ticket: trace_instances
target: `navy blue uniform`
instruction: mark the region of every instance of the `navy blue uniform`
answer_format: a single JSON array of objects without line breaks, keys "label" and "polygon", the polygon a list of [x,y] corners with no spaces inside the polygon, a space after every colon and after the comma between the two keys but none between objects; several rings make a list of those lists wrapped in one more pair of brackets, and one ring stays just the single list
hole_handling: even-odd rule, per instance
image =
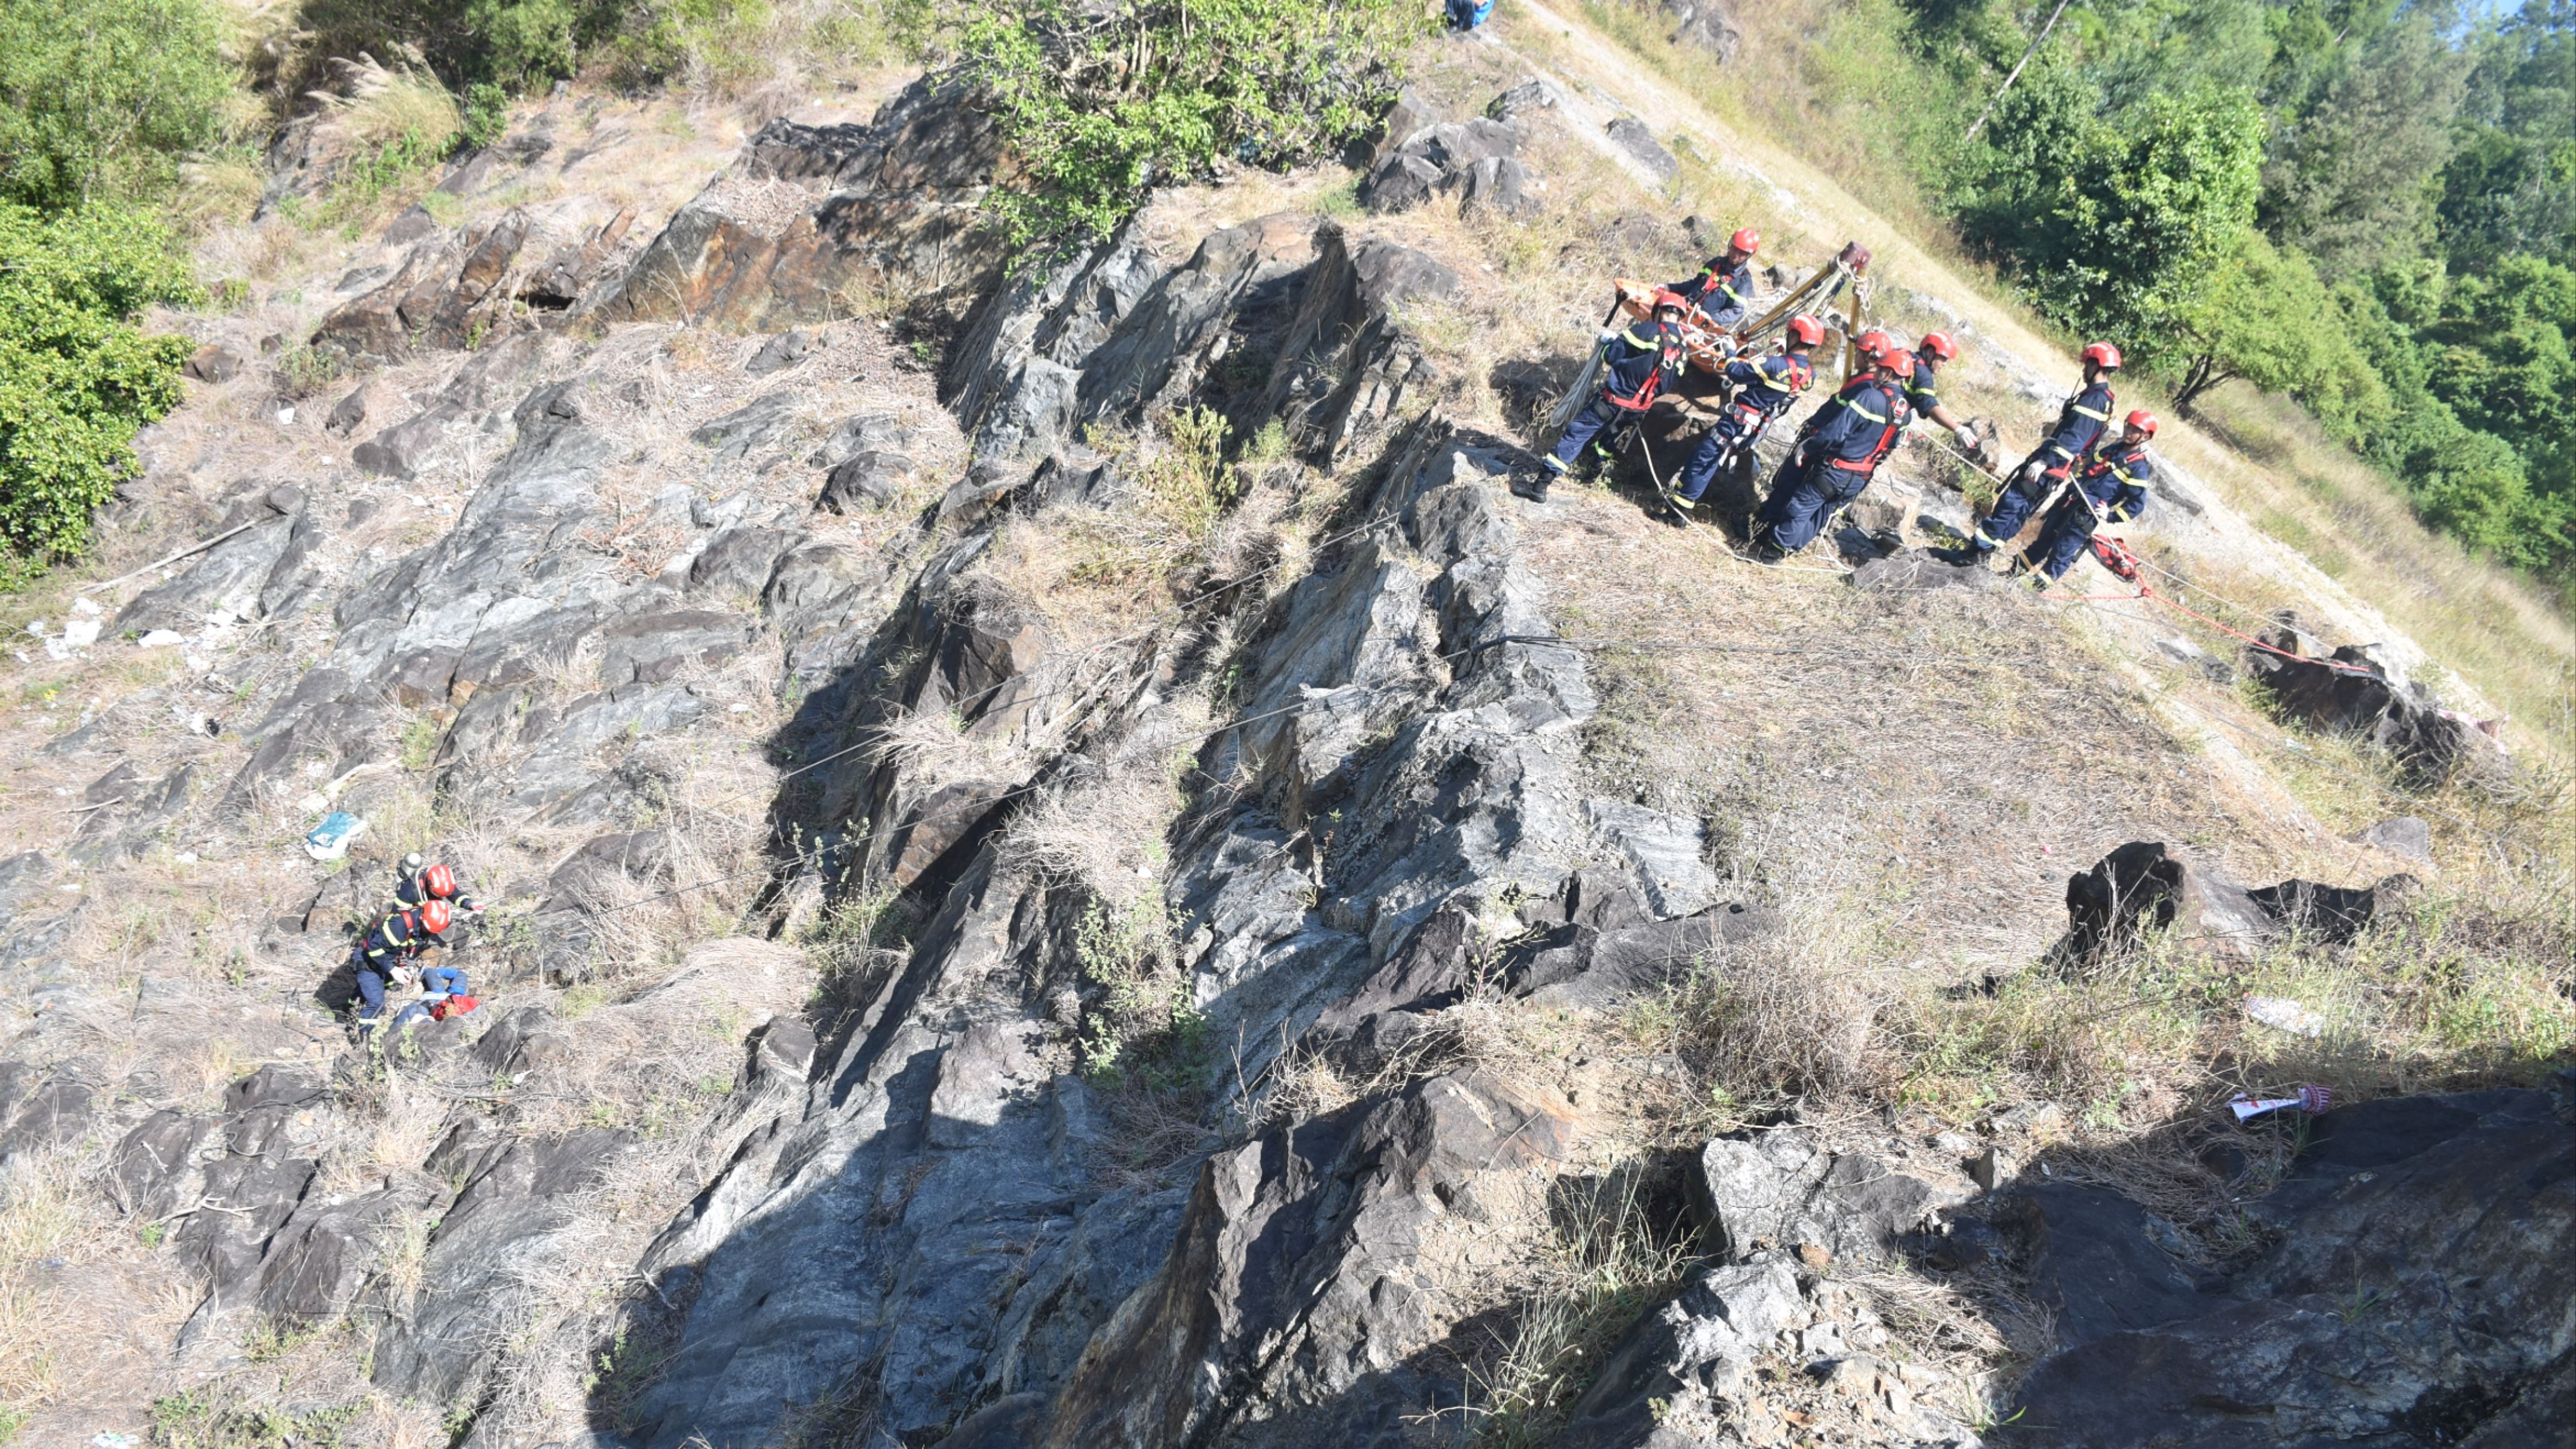
[{"label": "navy blue uniform", "polygon": [[2083,552],[2099,522],[2120,523],[2142,516],[2147,502],[2147,485],[2152,475],[2143,439],[2134,444],[2115,442],[2102,448],[2073,482],[2068,493],[2051,512],[2036,543],[2024,555],[2024,561],[2052,582],[2062,578]]},{"label": "navy blue uniform", "polygon": [[1937,392],[1936,368],[1939,359],[1930,353],[1917,350],[1911,354],[1911,368],[1904,380],[1904,390],[1910,407],[1916,416],[1929,417],[1941,404]]},{"label": "navy blue uniform", "polygon": [[1783,553],[1794,553],[1812,541],[1834,515],[1864,492],[1877,466],[1892,449],[1912,415],[1900,382],[1873,370],[1853,378],[1809,421],[1800,444],[1776,475],[1773,490],[1757,516],[1754,533]]},{"label": "navy blue uniform", "polygon": [[[2047,495],[2098,443],[2107,428],[2116,399],[2106,382],[2093,381],[2066,404],[2050,436],[2016,469],[1987,519],[1979,527],[1972,545],[1982,554],[2017,536]],[[2033,462],[2041,466],[2041,478],[2025,482],[2023,476]]]},{"label": "navy blue uniform", "polygon": [[360,939],[352,949],[351,961],[361,1002],[359,1017],[361,1021],[373,1021],[382,1013],[385,987],[394,970],[441,943],[437,936],[428,931],[417,912],[406,910],[394,914]]},{"label": "navy blue uniform", "polygon": [[1604,382],[1599,395],[1569,422],[1555,450],[1543,463],[1554,474],[1563,475],[1586,443],[1617,421],[1638,417],[1648,410],[1665,384],[1679,377],[1688,354],[1678,325],[1646,320],[1629,328],[1607,345]]},{"label": "navy blue uniform", "polygon": [[1807,357],[1782,353],[1751,360],[1739,358],[1728,363],[1724,375],[1736,388],[1716,423],[1688,459],[1678,480],[1677,494],[1685,503],[1694,503],[1703,496],[1724,456],[1752,445],[1771,422],[1787,410],[1814,382],[1814,368]]},{"label": "navy blue uniform", "polygon": [[1714,327],[1728,330],[1746,318],[1755,295],[1751,257],[1730,268],[1724,256],[1711,258],[1701,274],[1689,280],[1669,284],[1666,289],[1681,294],[1703,313]]}]

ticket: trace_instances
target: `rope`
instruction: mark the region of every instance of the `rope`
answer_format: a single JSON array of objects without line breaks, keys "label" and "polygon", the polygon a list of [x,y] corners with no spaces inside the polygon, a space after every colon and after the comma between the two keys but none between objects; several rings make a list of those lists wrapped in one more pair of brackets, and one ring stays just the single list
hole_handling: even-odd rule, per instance
[{"label": "rope", "polygon": [[[2141,581],[2135,595],[2070,595],[2043,593],[2038,597],[2063,602],[2092,602],[2142,598],[2156,601],[2248,645],[2280,657],[2333,670],[2340,673],[2378,677],[2378,671],[2342,661],[2309,657],[2271,644],[2192,609]],[[2145,558],[2131,554],[2139,566],[2152,571],[2185,588],[2192,589],[2250,617],[2263,618],[2260,611],[2225,597]],[[2011,486],[2003,478],[1960,451],[1927,434],[1932,445],[2001,486]],[[2073,489],[2070,469],[2070,495],[2083,500],[2099,524],[2102,518],[2079,489]]]}]

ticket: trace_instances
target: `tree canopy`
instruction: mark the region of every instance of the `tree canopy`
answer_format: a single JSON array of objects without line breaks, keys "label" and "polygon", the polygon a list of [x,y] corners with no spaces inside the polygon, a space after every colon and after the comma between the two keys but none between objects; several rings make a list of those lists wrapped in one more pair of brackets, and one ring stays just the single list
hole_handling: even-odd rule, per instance
[{"label": "tree canopy", "polygon": [[[2528,0],[2520,11],[2477,24],[2440,5],[2372,0],[2076,0],[1976,138],[1942,142],[1921,156],[1968,243],[2017,280],[2038,307],[2071,329],[2108,336],[2171,381],[2184,407],[2231,378],[2299,399],[2323,426],[2395,475],[2428,521],[2528,569],[2576,583],[2576,452],[2549,423],[2548,403],[2576,383],[2569,350],[2576,320],[2576,0]],[[2054,7],[2017,0],[1904,0],[1920,22],[1910,35],[1929,97],[1950,97],[1970,115],[1992,95]]]}]

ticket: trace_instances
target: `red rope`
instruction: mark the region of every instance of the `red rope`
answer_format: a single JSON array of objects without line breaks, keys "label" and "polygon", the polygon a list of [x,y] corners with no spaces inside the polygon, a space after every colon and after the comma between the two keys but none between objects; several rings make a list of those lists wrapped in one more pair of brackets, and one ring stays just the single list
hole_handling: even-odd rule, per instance
[{"label": "red rope", "polygon": [[2329,659],[2314,658],[2279,648],[2254,636],[2240,632],[2175,600],[2155,592],[2142,582],[2139,596],[2152,599],[2256,648],[2283,658],[2313,665],[2348,674],[2376,677],[2378,672],[2367,667]]},{"label": "red rope", "polygon": [[2377,672],[2367,667],[2329,659],[2315,658],[2280,648],[2252,635],[2244,633],[2154,590],[2142,581],[2135,594],[2095,595],[2078,595],[2044,592],[2037,596],[2045,600],[2067,602],[2101,602],[2143,599],[2163,604],[2226,635],[2262,651],[2287,659],[2349,674],[2377,677]]}]

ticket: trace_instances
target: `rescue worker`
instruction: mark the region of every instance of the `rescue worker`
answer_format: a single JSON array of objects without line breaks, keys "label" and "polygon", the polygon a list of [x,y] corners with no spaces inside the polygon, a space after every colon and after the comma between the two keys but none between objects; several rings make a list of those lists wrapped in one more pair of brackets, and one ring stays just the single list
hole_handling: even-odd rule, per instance
[{"label": "rescue worker", "polygon": [[1937,369],[1939,364],[1956,358],[1958,351],[1955,342],[1945,333],[1936,330],[1925,333],[1910,354],[1910,373],[1903,381],[1908,402],[1916,416],[1926,418],[1951,432],[1963,450],[1974,453],[1980,444],[1977,436],[1965,421],[1955,418],[1941,402],[1937,394]]},{"label": "rescue worker", "polygon": [[2116,399],[2106,380],[2123,365],[2118,348],[2106,342],[2095,342],[2083,349],[2083,387],[2068,401],[2048,438],[2013,472],[1988,517],[1979,526],[1965,551],[1967,562],[1983,562],[2003,543],[2014,538],[2052,492],[2078,466],[2107,430]]},{"label": "rescue worker", "polygon": [[1652,318],[1611,336],[1603,359],[1605,372],[1599,394],[1569,421],[1553,452],[1541,461],[1544,472],[1523,495],[1543,500],[1549,482],[1566,474],[1587,443],[1604,462],[1615,456],[1604,431],[1639,420],[1652,406],[1663,387],[1679,377],[1688,357],[1680,324],[1690,305],[1679,295],[1668,290],[1657,292],[1652,305]]},{"label": "rescue worker", "polygon": [[1723,255],[1709,259],[1699,276],[1670,284],[1665,290],[1680,295],[1690,308],[1696,308],[1714,329],[1731,330],[1748,316],[1756,292],[1751,261],[1761,244],[1758,233],[1751,228],[1735,230]]},{"label": "rescue worker", "polygon": [[424,865],[419,854],[405,856],[397,875],[396,884],[384,907],[385,916],[419,907],[434,899],[448,901],[453,907],[470,913],[479,914],[486,909],[485,905],[460,893],[454,869],[444,862]]},{"label": "rescue worker", "polygon": [[1677,478],[1673,502],[1677,507],[1677,522],[1685,522],[1715,476],[1735,458],[1753,447],[1769,424],[1788,410],[1814,383],[1812,352],[1824,339],[1824,326],[1811,316],[1793,316],[1787,324],[1783,351],[1753,360],[1740,357],[1729,361],[1723,375],[1734,389],[1717,422],[1691,454]]},{"label": "rescue worker", "polygon": [[351,962],[361,1003],[358,1019],[362,1027],[373,1027],[381,1017],[387,985],[407,979],[413,964],[444,943],[440,938],[453,921],[453,910],[445,900],[432,900],[416,909],[398,911],[359,940],[352,948]]},{"label": "rescue worker", "polygon": [[1775,563],[1811,543],[1838,511],[1859,497],[1910,421],[1911,411],[1893,365],[1900,352],[1886,333],[1873,329],[1854,340],[1863,367],[1803,426],[1797,445],[1782,466],[1751,530],[1751,556],[1760,563]]},{"label": "rescue worker", "polygon": [[2045,587],[2060,580],[2082,554],[2100,523],[2122,523],[2143,515],[2152,472],[2146,446],[2157,430],[2158,420],[2150,411],[2136,410],[2127,414],[2119,437],[2099,448],[2073,481],[2066,494],[2048,516],[2038,540],[2020,557],[2021,566],[2030,571],[2033,586]]}]

